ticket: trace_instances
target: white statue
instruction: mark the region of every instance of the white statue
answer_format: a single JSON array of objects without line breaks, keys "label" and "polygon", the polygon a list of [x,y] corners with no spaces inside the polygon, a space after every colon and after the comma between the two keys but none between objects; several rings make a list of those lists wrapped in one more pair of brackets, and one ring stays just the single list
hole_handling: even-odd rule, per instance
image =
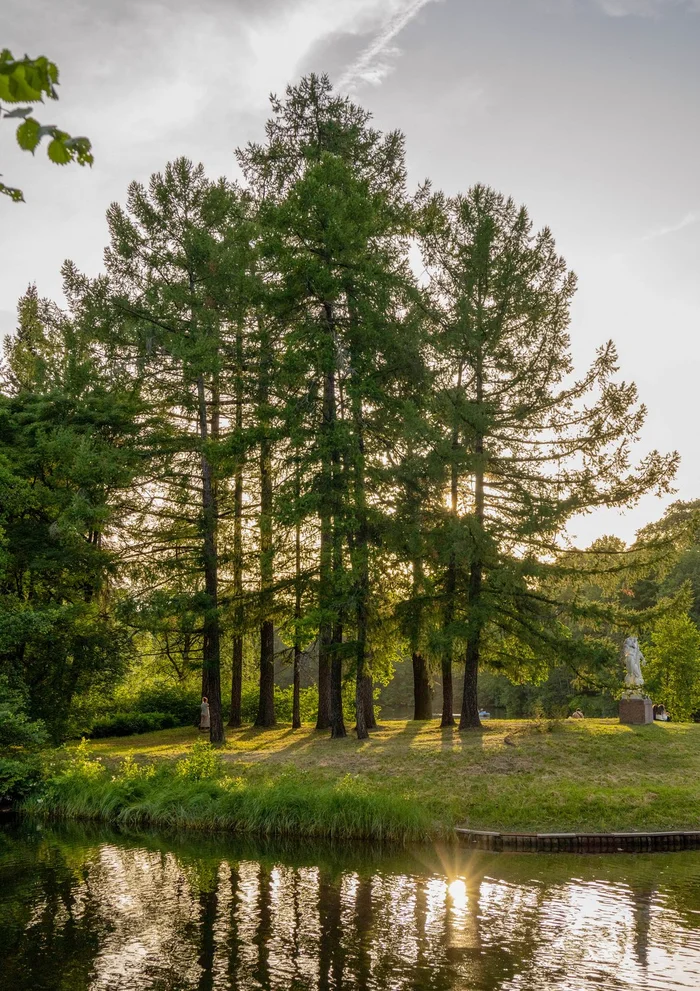
[{"label": "white statue", "polygon": [[626,674],[624,680],[625,686],[629,689],[638,689],[642,687],[644,683],[641,668],[645,663],[645,659],[640,649],[638,639],[631,636],[625,639],[623,647],[623,656],[626,667]]}]

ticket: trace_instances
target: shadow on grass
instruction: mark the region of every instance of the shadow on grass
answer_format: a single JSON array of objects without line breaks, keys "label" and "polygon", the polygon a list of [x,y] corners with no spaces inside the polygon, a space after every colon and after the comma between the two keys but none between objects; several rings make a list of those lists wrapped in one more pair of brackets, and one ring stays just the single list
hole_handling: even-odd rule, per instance
[{"label": "shadow on grass", "polygon": [[[244,761],[254,755],[256,760],[269,760],[287,763],[290,755],[300,756],[315,748],[324,741],[331,743],[330,735],[315,733],[309,726],[296,730],[288,727],[280,732],[281,727],[268,728],[251,726],[242,729],[230,730],[227,736],[227,744],[230,749],[224,752],[224,758],[230,762],[238,760]],[[239,750],[236,746],[237,742],[244,745]],[[260,746],[249,746],[258,742]]]}]

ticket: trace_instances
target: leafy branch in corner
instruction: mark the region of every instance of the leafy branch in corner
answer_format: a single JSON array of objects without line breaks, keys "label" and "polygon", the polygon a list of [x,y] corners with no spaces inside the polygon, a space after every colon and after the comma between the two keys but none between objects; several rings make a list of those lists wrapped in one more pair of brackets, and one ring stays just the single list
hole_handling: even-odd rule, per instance
[{"label": "leafy branch in corner", "polygon": [[[44,97],[54,100],[58,99],[57,87],[59,73],[57,65],[44,56],[33,59],[26,55],[21,59],[15,59],[8,49],[0,51],[0,118],[21,120],[16,133],[17,141],[21,149],[33,154],[44,138],[50,138],[47,148],[47,155],[54,164],[63,165],[75,162],[80,165],[93,165],[93,158],[90,139],[83,136],[73,137],[53,124],[43,125],[32,116],[33,104],[44,102]],[[25,201],[22,190],[8,186],[0,181],[0,193],[8,196],[15,202]],[[22,104],[8,110],[3,104]]]}]

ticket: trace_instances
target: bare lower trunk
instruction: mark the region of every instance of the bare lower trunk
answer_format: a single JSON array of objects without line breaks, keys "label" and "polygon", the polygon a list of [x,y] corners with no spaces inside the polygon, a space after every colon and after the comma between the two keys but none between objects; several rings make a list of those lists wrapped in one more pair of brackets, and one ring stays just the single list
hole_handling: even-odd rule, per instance
[{"label": "bare lower trunk", "polygon": [[275,725],[274,688],[274,622],[266,619],[261,625],[260,632],[261,643],[260,648],[259,706],[255,725],[261,727],[271,727]]},{"label": "bare lower trunk", "polygon": [[243,659],[243,640],[242,636],[234,635],[232,649],[232,668],[231,691],[231,700],[228,726],[233,727],[240,727],[242,719],[241,707],[242,701],[242,681]]},{"label": "bare lower trunk", "polygon": [[332,628],[327,624],[322,624],[319,634],[318,687],[319,695],[316,728],[318,730],[327,730],[331,724],[331,670],[330,653],[332,638]]},{"label": "bare lower trunk", "polygon": [[459,726],[460,730],[480,727],[478,699],[478,675],[481,635],[481,625],[479,621],[479,614],[482,584],[482,564],[477,561],[472,564],[470,575],[468,602],[472,621],[468,637],[465,659],[465,674],[461,713]]},{"label": "bare lower trunk", "polygon": [[205,590],[207,595],[209,608],[203,622],[203,668],[206,674],[207,695],[210,713],[210,742],[217,744],[225,742],[221,698],[220,675],[220,633],[217,613],[216,570],[208,567],[205,570]]},{"label": "bare lower trunk", "polygon": [[352,396],[353,417],[357,438],[357,449],[354,469],[355,511],[358,522],[357,531],[352,547],[356,610],[356,731],[358,739],[365,739],[376,724],[374,718],[370,671],[367,659],[367,642],[369,618],[368,612],[370,584],[369,571],[369,545],[367,519],[364,432],[362,405],[357,396]]},{"label": "bare lower trunk", "polygon": [[356,681],[356,735],[358,740],[367,739],[369,735],[369,729],[366,717],[366,707],[363,692],[363,678],[360,674]]},{"label": "bare lower trunk", "polygon": [[[292,728],[297,729],[301,727],[300,705],[300,663],[301,659],[300,628],[302,599],[301,578],[301,527],[298,519],[295,528],[295,609],[294,616],[295,620],[294,635],[293,670],[293,699]],[[300,496],[300,470],[297,456],[295,483],[295,494],[298,513]]]},{"label": "bare lower trunk", "polygon": [[[233,592],[235,601],[234,614],[234,628],[232,652],[231,700],[228,726],[233,727],[240,727],[242,719],[241,709],[242,695],[243,657],[243,551],[242,526],[243,496],[243,466],[239,463],[236,468],[234,486],[233,564]],[[239,322],[236,338],[236,363],[237,369],[236,392],[235,425],[237,435],[241,436],[243,425],[243,342],[242,327]]]},{"label": "bare lower trunk", "polygon": [[[459,730],[480,727],[478,700],[478,672],[483,624],[482,609],[483,561],[479,544],[483,529],[485,502],[484,471],[484,439],[482,433],[477,431],[474,442],[474,453],[476,457],[476,469],[474,475],[475,517],[479,527],[475,557],[471,564],[468,593],[469,625],[465,664],[464,686]],[[480,354],[477,358],[475,372],[476,394],[477,404],[481,405],[483,401],[483,372]]]},{"label": "bare lower trunk", "polygon": [[[447,641],[444,647],[441,662],[443,703],[441,727],[455,726],[453,687],[452,677],[453,637],[451,626],[455,618],[455,602],[457,583],[457,565],[454,551],[450,557],[446,579],[446,602],[444,620]],[[459,479],[457,457],[460,447],[460,437],[459,424],[456,420],[452,433],[452,445],[453,457],[451,467],[450,505],[452,517],[456,521],[458,517],[458,491]],[[460,362],[457,379],[457,387],[461,388],[462,384],[463,368]]]},{"label": "bare lower trunk", "polygon": [[465,659],[465,669],[464,688],[460,722],[459,726],[460,730],[470,728],[477,728],[481,726],[479,714],[478,697],[477,691],[478,687],[479,646],[476,641],[470,640],[467,647]]},{"label": "bare lower trunk", "polygon": [[377,725],[374,707],[374,698],[373,679],[371,674],[367,673],[362,677],[361,691],[365,722],[368,730],[373,730],[377,729]]},{"label": "bare lower trunk", "polygon": [[297,643],[294,648],[293,673],[293,700],[292,729],[298,729],[301,727],[300,702],[300,667],[301,649]]},{"label": "bare lower trunk", "polygon": [[415,651],[412,656],[414,693],[414,720],[430,720],[432,716],[432,693],[430,679],[426,659],[419,651]]},{"label": "bare lower trunk", "polygon": [[342,655],[343,633],[342,623],[338,622],[334,625],[331,664],[331,737],[337,739],[347,737],[347,732],[344,722],[342,698]]},{"label": "bare lower trunk", "polygon": [[442,680],[442,708],[441,727],[446,727],[455,725],[455,721],[453,712],[454,708],[454,699],[451,654],[447,656],[443,656],[441,664]]},{"label": "bare lower trunk", "polygon": [[319,628],[318,681],[319,696],[316,729],[325,730],[331,726],[332,712],[331,690],[333,627],[332,609],[334,605],[333,570],[333,546],[334,536],[333,513],[334,506],[333,475],[336,452],[335,428],[336,408],[335,346],[333,342],[333,313],[331,304],[326,304],[325,309],[325,322],[328,333],[328,346],[331,352],[324,376],[321,436],[322,441],[320,526],[319,601],[322,616]]},{"label": "bare lower trunk", "polygon": [[368,601],[369,589],[368,551],[366,530],[363,521],[355,544],[356,570],[356,697],[356,731],[358,740],[366,738],[374,723],[374,718],[372,704],[367,699],[368,685],[371,696],[371,676],[367,664]]},{"label": "bare lower trunk", "polygon": [[[210,741],[216,745],[225,741],[221,700],[220,673],[220,632],[218,612],[218,565],[216,535],[218,511],[215,486],[210,464],[203,448],[201,456],[202,496],[202,527],[205,595],[207,601],[203,621],[203,664],[202,685],[207,687],[206,696],[209,702],[210,720]],[[208,440],[207,408],[204,379],[200,374],[197,385],[198,395],[200,437],[203,446]]]},{"label": "bare lower trunk", "polygon": [[259,402],[260,417],[263,434],[260,444],[260,494],[261,498],[259,526],[260,540],[260,596],[262,619],[260,629],[260,661],[259,706],[255,725],[263,727],[275,726],[274,691],[274,623],[271,616],[273,601],[272,585],[274,581],[273,510],[272,461],[272,444],[268,433],[269,427],[269,339],[266,331],[261,340],[261,360]]}]

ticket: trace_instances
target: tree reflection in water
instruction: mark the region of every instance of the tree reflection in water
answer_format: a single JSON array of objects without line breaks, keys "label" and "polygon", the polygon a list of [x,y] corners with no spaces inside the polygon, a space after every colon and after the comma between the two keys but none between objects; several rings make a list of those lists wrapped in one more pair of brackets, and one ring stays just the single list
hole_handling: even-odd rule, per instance
[{"label": "tree reflection in water", "polygon": [[27,825],[0,833],[0,943],[3,986],[18,991],[132,991],[198,991],[270,989],[305,991],[394,991],[522,991],[526,989],[659,988],[700,986],[700,854],[584,858],[481,855],[454,851],[375,852],[235,844],[230,841],[142,835],[127,837],[104,831],[70,828],[39,831]]}]

